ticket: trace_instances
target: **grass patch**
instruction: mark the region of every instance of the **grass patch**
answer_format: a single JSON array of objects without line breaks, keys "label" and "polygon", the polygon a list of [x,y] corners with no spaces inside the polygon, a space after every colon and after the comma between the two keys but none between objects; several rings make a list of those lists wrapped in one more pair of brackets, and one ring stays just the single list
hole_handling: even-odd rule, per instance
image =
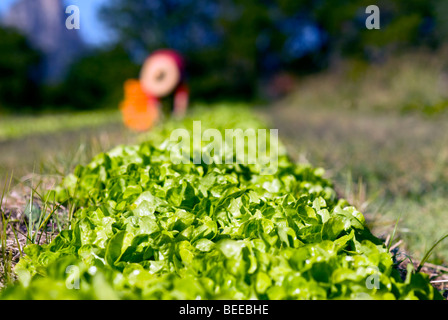
[{"label": "grass patch", "polygon": [[[372,211],[373,227],[380,233],[385,232],[388,221],[398,218],[401,213],[400,220],[397,231],[399,238],[403,240],[403,246],[408,251],[410,255],[416,258],[422,258],[428,251],[448,230],[448,222],[446,218],[446,208],[448,204],[448,200],[436,193],[432,193],[423,197],[419,200],[406,198],[397,198],[392,201],[385,202],[378,206],[378,209],[373,209],[376,203],[372,204]],[[436,248],[428,260],[435,264],[441,264],[446,263],[448,255],[448,247],[443,243]]]},{"label": "grass patch", "polygon": [[121,113],[117,110],[103,111],[97,111],[74,113],[51,114],[35,116],[28,115],[20,116],[8,115],[4,116],[0,115],[0,142],[12,139],[20,138],[32,135],[48,133],[55,133],[89,127],[95,127],[111,123],[121,124]]},{"label": "grass patch", "polygon": [[424,51],[407,53],[392,57],[385,61],[371,64],[358,61],[344,61],[331,70],[303,79],[295,93],[287,98],[288,104],[306,106],[314,108],[345,110],[353,111],[357,110],[366,113],[412,113],[430,115],[443,114],[447,110],[448,94],[446,88],[448,84],[448,76],[446,72],[448,64],[445,58],[448,51],[448,46],[435,54]]}]

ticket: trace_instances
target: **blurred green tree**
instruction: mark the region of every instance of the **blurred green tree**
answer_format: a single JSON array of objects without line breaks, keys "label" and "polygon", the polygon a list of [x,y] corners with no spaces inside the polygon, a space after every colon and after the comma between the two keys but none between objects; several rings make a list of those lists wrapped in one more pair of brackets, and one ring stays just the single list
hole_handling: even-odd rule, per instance
[{"label": "blurred green tree", "polygon": [[[276,1],[245,0],[237,1],[179,0],[154,0],[148,1],[126,0],[114,0],[107,3],[101,11],[101,18],[115,31],[120,42],[142,62],[145,56],[154,50],[164,47],[176,49],[186,57],[190,84],[194,98],[199,96],[203,99],[240,98],[252,98],[256,95],[257,84],[261,76],[269,71],[276,70],[283,64],[282,52],[288,39],[295,36],[294,32],[304,25],[289,23],[286,33],[280,22],[285,18],[291,18],[293,14],[284,15],[289,8],[286,3],[284,11]],[[300,41],[304,39],[292,39]]]},{"label": "blurred green tree", "polygon": [[132,78],[138,78],[139,66],[132,61],[127,53],[122,46],[117,45],[110,48],[97,49],[75,62],[70,68],[66,77],[65,81],[55,88],[47,88],[48,98],[52,104],[71,109],[84,110],[104,108],[116,108],[123,96],[123,85],[126,80]]},{"label": "blurred green tree", "polygon": [[39,89],[38,85],[39,65],[41,58],[41,54],[30,46],[25,36],[13,29],[0,27],[0,109],[11,112],[20,112],[34,110],[39,104]]},{"label": "blurred green tree", "polygon": [[369,61],[381,59],[398,49],[434,43],[434,25],[436,13],[437,0],[379,0],[375,3],[381,10],[381,30],[368,30],[364,24],[367,18],[366,7],[372,4],[370,0],[237,0],[216,1],[198,0],[110,0],[102,10],[101,17],[116,32],[120,42],[142,62],[143,56],[160,47],[169,47],[180,51],[186,56],[189,67],[190,81],[193,93],[204,98],[211,97],[253,97],[256,92],[256,85],[261,77],[283,70],[298,72],[318,70],[337,58],[351,57]]},{"label": "blurred green tree", "polygon": [[[329,33],[329,45],[331,54],[343,57],[354,57],[362,59],[373,60],[386,56],[401,49],[416,46],[424,45],[433,40],[435,33],[434,23],[435,13],[435,4],[439,1],[431,0],[379,0],[374,3],[369,0],[341,0],[335,1],[323,0],[316,6],[312,7],[314,19]],[[381,30],[368,30],[365,26],[365,22],[368,15],[364,10],[373,3],[380,8]]]}]

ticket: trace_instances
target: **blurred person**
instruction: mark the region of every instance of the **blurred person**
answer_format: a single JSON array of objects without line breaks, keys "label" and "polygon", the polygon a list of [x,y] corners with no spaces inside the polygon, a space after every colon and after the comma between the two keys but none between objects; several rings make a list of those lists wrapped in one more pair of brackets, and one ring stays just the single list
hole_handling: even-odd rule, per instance
[{"label": "blurred person", "polygon": [[185,78],[185,64],[181,55],[174,50],[166,49],[161,49],[151,54],[145,61],[142,67],[139,80],[133,79],[127,80],[124,86],[125,97],[120,106],[123,115],[123,119],[126,126],[134,130],[141,131],[149,130],[157,121],[171,116],[178,117],[183,117],[187,111],[189,100],[189,92]]}]

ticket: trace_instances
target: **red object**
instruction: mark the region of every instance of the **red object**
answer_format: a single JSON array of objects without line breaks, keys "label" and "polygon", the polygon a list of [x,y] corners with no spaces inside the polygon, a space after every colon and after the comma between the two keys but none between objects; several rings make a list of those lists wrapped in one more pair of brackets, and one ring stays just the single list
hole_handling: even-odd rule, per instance
[{"label": "red object", "polygon": [[175,116],[179,117],[183,117],[185,114],[187,110],[189,101],[189,92],[188,88],[185,84],[181,84],[177,89],[175,93],[174,102],[174,108],[173,112]]}]

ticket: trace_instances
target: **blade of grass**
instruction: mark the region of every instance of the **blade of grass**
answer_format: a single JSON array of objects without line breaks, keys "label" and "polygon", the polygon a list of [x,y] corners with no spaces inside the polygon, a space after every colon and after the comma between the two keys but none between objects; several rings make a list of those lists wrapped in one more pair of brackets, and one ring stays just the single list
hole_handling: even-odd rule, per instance
[{"label": "blade of grass", "polygon": [[8,256],[6,255],[7,239],[7,228],[9,224],[9,219],[7,219],[5,213],[3,209],[3,203],[7,190],[9,191],[11,184],[13,174],[11,172],[11,176],[9,180],[9,185],[8,182],[8,173],[6,176],[5,183],[0,200],[0,207],[2,226],[1,230],[2,232],[1,237],[2,259],[3,277],[6,282],[10,282],[11,263],[12,257],[10,251]]},{"label": "blade of grass", "polygon": [[447,234],[442,237],[436,242],[433,245],[426,253],[420,263],[416,270],[416,272],[419,272],[422,268],[431,255],[433,251],[444,239],[448,238],[448,234]]},{"label": "blade of grass", "polygon": [[23,251],[20,244],[17,234],[17,233],[14,227],[11,224],[11,226],[14,236],[16,242],[19,250],[20,256],[23,257]]},{"label": "blade of grass", "polygon": [[399,222],[401,218],[402,213],[400,213],[399,217],[397,219],[393,230],[391,235],[390,236],[390,240],[387,245],[387,251],[389,252],[391,250],[391,246],[393,241],[395,237],[396,232],[398,227]]},{"label": "blade of grass", "polygon": [[[34,227],[33,227],[32,214],[30,214],[30,216],[28,220],[27,230],[28,236],[27,238],[31,239],[31,242],[34,243],[33,235],[33,231]],[[32,211],[33,205],[33,187],[31,187],[30,193],[29,210]],[[31,180],[31,184],[32,186],[32,182]],[[25,220],[26,222],[26,219]]]}]

